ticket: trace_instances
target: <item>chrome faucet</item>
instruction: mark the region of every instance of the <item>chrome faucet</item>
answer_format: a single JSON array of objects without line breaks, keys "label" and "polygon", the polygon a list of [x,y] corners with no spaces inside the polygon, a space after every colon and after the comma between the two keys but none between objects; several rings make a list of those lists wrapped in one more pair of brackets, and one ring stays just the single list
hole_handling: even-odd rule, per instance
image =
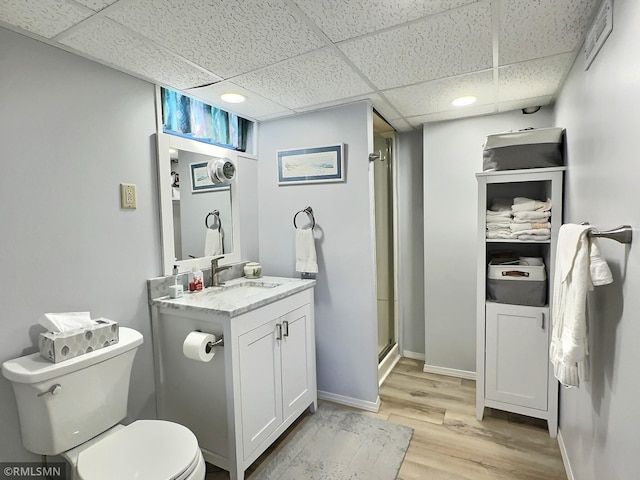
[{"label": "chrome faucet", "polygon": [[223,254],[212,258],[211,263],[211,282],[210,286],[213,287],[224,285],[224,282],[220,282],[218,276],[219,272],[229,269],[231,265],[222,266],[222,267],[218,266],[218,263],[221,258],[223,258]]}]

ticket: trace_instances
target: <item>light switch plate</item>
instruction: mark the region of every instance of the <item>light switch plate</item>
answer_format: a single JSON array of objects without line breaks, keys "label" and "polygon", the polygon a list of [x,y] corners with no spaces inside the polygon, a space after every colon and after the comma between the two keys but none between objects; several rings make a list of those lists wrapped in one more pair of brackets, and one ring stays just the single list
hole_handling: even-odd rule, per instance
[{"label": "light switch plate", "polygon": [[126,209],[136,209],[137,205],[136,192],[136,185],[134,184],[120,183],[121,203],[121,208]]}]

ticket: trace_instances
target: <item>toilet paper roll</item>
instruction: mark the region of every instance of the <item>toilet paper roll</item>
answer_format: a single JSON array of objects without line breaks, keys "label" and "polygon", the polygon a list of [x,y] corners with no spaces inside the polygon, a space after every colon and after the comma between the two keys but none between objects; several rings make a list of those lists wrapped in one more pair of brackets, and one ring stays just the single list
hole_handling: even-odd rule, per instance
[{"label": "toilet paper roll", "polygon": [[216,337],[214,335],[196,331],[193,331],[188,334],[183,343],[183,354],[188,358],[203,362],[207,362],[211,360],[215,353],[214,347],[207,347],[208,344],[216,341]]}]

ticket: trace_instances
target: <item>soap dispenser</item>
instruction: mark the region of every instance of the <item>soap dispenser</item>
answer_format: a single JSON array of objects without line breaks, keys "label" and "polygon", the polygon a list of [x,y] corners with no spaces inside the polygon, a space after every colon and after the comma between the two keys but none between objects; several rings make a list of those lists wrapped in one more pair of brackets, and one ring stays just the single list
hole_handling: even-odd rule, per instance
[{"label": "soap dispenser", "polygon": [[169,292],[170,298],[177,298],[182,297],[183,293],[183,286],[178,283],[178,275],[179,271],[177,265],[173,265],[173,269],[174,285],[169,286]]}]

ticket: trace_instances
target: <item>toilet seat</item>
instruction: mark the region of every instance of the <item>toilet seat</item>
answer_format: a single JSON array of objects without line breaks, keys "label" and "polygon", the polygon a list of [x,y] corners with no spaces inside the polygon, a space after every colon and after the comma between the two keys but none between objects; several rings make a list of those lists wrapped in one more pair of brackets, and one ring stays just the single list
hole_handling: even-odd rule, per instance
[{"label": "toilet seat", "polygon": [[149,480],[187,480],[197,467],[202,458],[195,435],[184,426],[170,422],[158,420],[139,420],[117,431],[78,454],[76,469],[79,480],[103,480],[126,479]]}]

